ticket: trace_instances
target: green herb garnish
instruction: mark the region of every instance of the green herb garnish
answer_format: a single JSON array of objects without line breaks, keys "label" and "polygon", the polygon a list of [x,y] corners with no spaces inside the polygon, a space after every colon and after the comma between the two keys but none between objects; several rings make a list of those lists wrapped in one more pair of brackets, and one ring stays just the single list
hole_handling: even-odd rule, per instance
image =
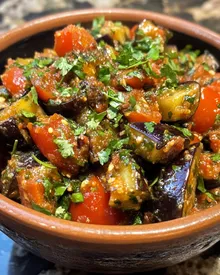
[{"label": "green herb garnish", "polygon": [[83,194],[80,192],[76,193],[73,193],[71,196],[71,198],[72,202],[77,203],[82,203],[84,200]]},{"label": "green herb garnish", "polygon": [[35,155],[32,155],[32,157],[36,162],[45,167],[52,169],[58,169],[56,167],[48,162],[40,161],[42,160],[38,159]]}]

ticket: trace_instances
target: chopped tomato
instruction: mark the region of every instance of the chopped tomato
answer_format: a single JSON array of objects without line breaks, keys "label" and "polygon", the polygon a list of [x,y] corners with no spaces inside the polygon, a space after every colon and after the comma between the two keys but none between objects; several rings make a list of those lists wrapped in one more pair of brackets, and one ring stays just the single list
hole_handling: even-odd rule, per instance
[{"label": "chopped tomato", "polygon": [[[87,160],[88,156],[88,138],[84,136],[81,137],[79,142],[76,140],[70,126],[65,118],[58,114],[54,114],[54,115],[48,118],[48,117],[42,120],[42,126],[30,123],[28,123],[28,129],[33,140],[36,145],[44,156],[53,164],[61,170],[64,174],[71,175],[75,175],[78,173],[79,167],[84,165]],[[57,139],[60,139],[60,146],[56,142]],[[65,155],[61,152],[64,145]]]},{"label": "chopped tomato", "polygon": [[97,43],[96,42],[92,35],[86,30],[84,28],[73,25],[68,25],[68,26],[61,30],[55,32],[55,42],[54,49],[59,56],[63,56],[67,53],[72,51],[73,50],[77,50],[81,52],[85,51],[91,49],[89,50],[96,48]]},{"label": "chopped tomato", "polygon": [[127,76],[125,79],[127,85],[131,86],[132,88],[139,89],[143,88],[144,85],[154,86],[154,80],[147,76],[144,76],[142,79],[134,76],[135,77],[131,77]]},{"label": "chopped tomato", "polygon": [[214,82],[210,85],[202,88],[201,96],[199,105],[197,110],[192,119],[194,123],[192,130],[197,131],[195,132],[203,133],[209,130],[214,124],[217,114],[220,114],[220,110],[218,106],[219,103],[220,105],[220,82],[219,80]]},{"label": "chopped tomato", "polygon": [[55,99],[56,97],[57,90],[56,89],[56,85],[59,79],[60,79],[60,75],[57,74],[57,76],[53,71],[35,70],[37,71],[33,72],[31,79],[32,84],[35,88],[38,94],[38,97],[42,100],[46,102],[51,99]]},{"label": "chopped tomato", "polygon": [[220,128],[217,128],[217,129],[210,131],[209,130],[208,137],[210,142],[210,146],[213,152],[218,153],[220,153]]},{"label": "chopped tomato", "polygon": [[124,215],[122,211],[113,208],[108,205],[110,196],[109,192],[106,192],[100,180],[97,176],[93,175],[89,177],[88,181],[86,181],[85,186],[81,186],[81,191],[84,197],[84,201],[81,203],[71,203],[70,210],[69,210],[72,216],[72,220],[83,223],[87,223],[105,225],[116,225],[122,222]]},{"label": "chopped tomato", "polygon": [[48,191],[51,197],[45,198],[45,188],[43,182],[46,178],[50,180],[50,182],[56,181],[57,182],[61,180],[60,176],[56,170],[42,166],[37,166],[39,167],[35,167],[28,169],[24,169],[18,172],[17,178],[20,196],[22,204],[28,207],[32,208],[34,202],[34,204],[47,210],[52,213],[56,212],[55,211],[55,205],[56,203],[53,197],[54,192],[52,189]]},{"label": "chopped tomato", "polygon": [[136,31],[138,27],[138,24],[134,25],[130,30],[130,36],[131,40],[135,39]]},{"label": "chopped tomato", "polygon": [[25,90],[28,85],[28,81],[24,75],[22,74],[24,73],[23,69],[16,67],[12,67],[8,69],[7,69],[3,75],[1,77],[3,85],[4,85],[11,95],[15,97],[19,97],[23,95],[25,92]]}]

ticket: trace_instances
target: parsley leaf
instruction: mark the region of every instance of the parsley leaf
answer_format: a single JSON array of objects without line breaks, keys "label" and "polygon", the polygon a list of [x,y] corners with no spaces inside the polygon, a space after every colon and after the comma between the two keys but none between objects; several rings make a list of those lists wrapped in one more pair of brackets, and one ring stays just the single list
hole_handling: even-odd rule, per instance
[{"label": "parsley leaf", "polygon": [[105,22],[105,17],[103,16],[99,17],[98,17],[94,19],[92,23],[92,27],[91,32],[93,36],[97,36],[99,34],[100,30],[104,24]]},{"label": "parsley leaf", "polygon": [[108,148],[107,149],[100,151],[98,154],[99,161],[101,165],[103,165],[108,162],[109,158],[111,154],[111,150],[112,149]]},{"label": "parsley leaf", "polygon": [[31,94],[33,103],[34,103],[38,105],[38,95],[36,90],[35,87],[32,87],[30,92]]},{"label": "parsley leaf", "polygon": [[95,130],[98,126],[102,120],[103,120],[106,115],[106,111],[105,111],[101,113],[98,113],[94,112],[89,115],[89,121],[87,122],[87,126],[90,130],[91,129]]},{"label": "parsley leaf", "polygon": [[60,207],[56,208],[55,215],[55,217],[60,218],[66,220],[71,220],[71,214],[62,206],[58,206]]},{"label": "parsley leaf", "polygon": [[106,85],[108,85],[110,82],[111,76],[109,67],[105,66],[104,66],[100,68],[98,74],[98,79]]},{"label": "parsley leaf", "polygon": [[146,129],[149,133],[153,133],[154,131],[155,123],[153,122],[145,122],[144,125]]},{"label": "parsley leaf", "polygon": [[73,145],[69,143],[70,142],[62,137],[61,137],[59,138],[54,139],[54,143],[58,146],[58,149],[61,154],[63,158],[67,158],[72,156],[74,155],[73,146]]},{"label": "parsley leaf", "polygon": [[32,157],[36,162],[45,167],[52,169],[58,169],[56,167],[48,162],[40,161],[42,160],[38,159],[35,155],[32,155]]},{"label": "parsley leaf", "polygon": [[216,153],[211,156],[211,160],[215,162],[220,162],[220,153]]},{"label": "parsley leaf", "polygon": [[67,74],[73,67],[73,65],[68,63],[67,59],[63,57],[60,58],[54,62],[54,64],[55,68],[61,70],[62,77],[63,76],[67,75]]},{"label": "parsley leaf", "polygon": [[49,179],[45,178],[43,181],[45,197],[48,199],[52,198],[51,197],[52,188],[53,186]]},{"label": "parsley leaf", "polygon": [[32,208],[37,211],[50,216],[51,215],[53,214],[46,209],[38,205],[33,202],[32,203]]},{"label": "parsley leaf", "polygon": [[205,189],[204,181],[202,177],[198,177],[198,182],[197,189],[202,193],[206,195],[208,195],[206,196],[210,198],[210,199],[215,201],[215,199],[212,193],[208,192],[206,188]]}]

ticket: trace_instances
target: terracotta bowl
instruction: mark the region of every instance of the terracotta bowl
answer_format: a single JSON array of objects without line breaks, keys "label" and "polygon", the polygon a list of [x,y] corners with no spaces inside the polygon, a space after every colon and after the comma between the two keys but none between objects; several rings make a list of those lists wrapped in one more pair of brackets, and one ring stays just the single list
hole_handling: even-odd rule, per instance
[{"label": "terracotta bowl", "polygon": [[[187,217],[156,224],[136,226],[106,226],[82,224],[53,218],[22,206],[0,195],[0,230],[26,249],[48,260],[66,267],[89,271],[114,273],[119,272],[131,272],[144,271],[168,266],[181,262],[202,252],[220,240],[220,205]],[[53,31],[67,24],[81,22],[88,26],[94,17],[105,15],[107,19],[124,21],[130,25],[147,18],[174,31],[175,35],[171,42],[176,43],[179,47],[183,47],[187,44],[193,44],[196,48],[207,49],[219,58],[220,36],[207,29],[183,20],[151,12],[115,9],[113,10],[87,10],[62,13],[38,19],[0,36],[0,67],[3,71],[3,65],[8,57],[31,56],[35,51],[53,45]]]}]

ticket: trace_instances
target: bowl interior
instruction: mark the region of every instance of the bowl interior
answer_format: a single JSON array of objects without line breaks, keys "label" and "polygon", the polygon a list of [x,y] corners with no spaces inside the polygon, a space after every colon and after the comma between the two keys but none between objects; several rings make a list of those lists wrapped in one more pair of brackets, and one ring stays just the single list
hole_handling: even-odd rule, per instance
[{"label": "bowl interior", "polygon": [[[58,29],[60,29],[66,25],[55,28],[50,30],[39,33],[24,39],[10,46],[1,52],[0,59],[0,75],[4,71],[4,67],[6,63],[8,58],[24,57],[32,57],[35,51],[41,51],[45,48],[52,48],[54,41],[54,32]],[[192,45],[193,49],[200,49],[201,53],[207,50],[215,56],[220,61],[220,52],[218,49],[207,43],[194,37],[172,30],[174,36],[169,40],[169,44],[173,44],[178,46],[178,49],[182,49],[187,45]],[[127,22],[126,20],[125,24],[129,26],[133,26],[138,21],[133,21]],[[84,27],[89,28],[91,27],[91,22],[82,24]]]}]

